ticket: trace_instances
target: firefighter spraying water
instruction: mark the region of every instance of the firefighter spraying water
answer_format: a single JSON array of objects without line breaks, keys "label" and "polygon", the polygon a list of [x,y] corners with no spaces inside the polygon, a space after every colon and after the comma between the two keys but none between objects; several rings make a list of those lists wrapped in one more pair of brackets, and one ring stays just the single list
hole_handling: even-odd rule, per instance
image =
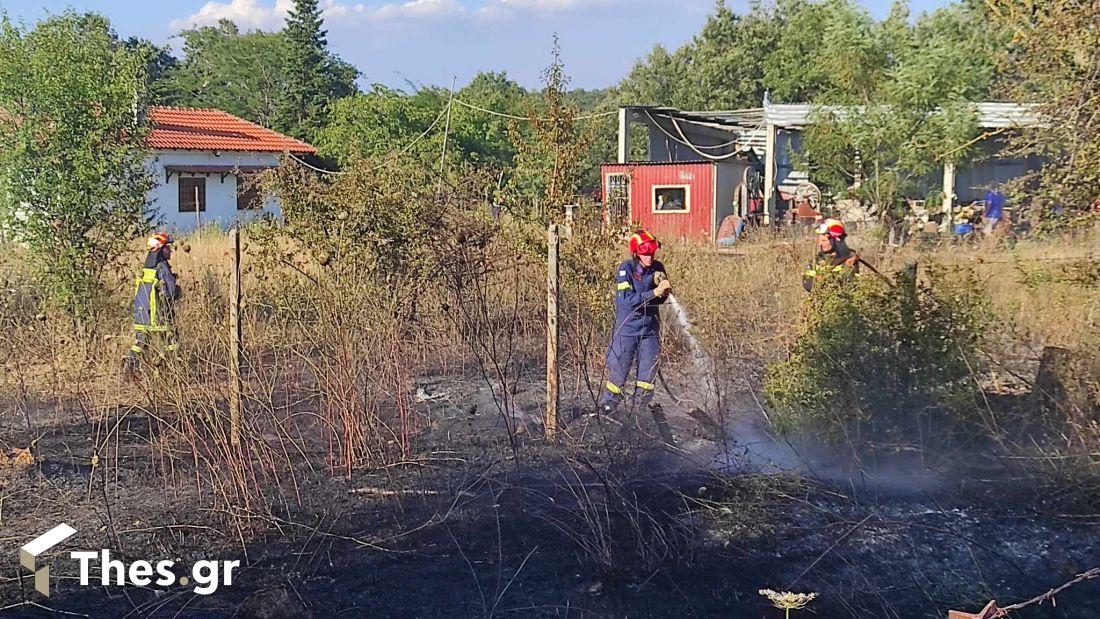
[{"label": "firefighter spraying water", "polygon": [[660,351],[660,329],[659,306],[665,302],[672,289],[663,264],[654,257],[661,244],[653,235],[644,230],[639,230],[631,236],[629,243],[631,258],[620,264],[616,272],[615,311],[614,327],[607,354],[608,377],[601,400],[601,408],[606,415],[614,415],[623,402],[627,388],[627,379],[632,367],[636,365],[635,395],[637,403],[649,407],[656,418],[664,418],[659,405],[653,402]]}]

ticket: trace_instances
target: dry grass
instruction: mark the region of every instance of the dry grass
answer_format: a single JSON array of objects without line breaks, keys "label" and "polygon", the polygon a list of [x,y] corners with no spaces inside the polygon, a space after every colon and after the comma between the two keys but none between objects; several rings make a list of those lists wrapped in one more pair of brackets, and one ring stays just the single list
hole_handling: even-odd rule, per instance
[{"label": "dry grass", "polygon": [[[93,452],[109,467],[125,456],[115,429],[126,416],[145,411],[155,419],[146,442],[157,475],[194,486],[224,508],[265,510],[273,500],[260,489],[274,486],[276,504],[300,503],[298,477],[303,469],[343,474],[410,456],[421,424],[409,400],[417,376],[459,373],[490,385],[512,445],[523,416],[515,400],[519,384],[541,379],[545,298],[538,229],[499,231],[494,239],[441,268],[443,278],[423,285],[341,276],[292,252],[262,261],[246,242],[244,270],[248,424],[241,447],[229,444],[226,423],[229,345],[226,333],[229,248],[227,236],[210,229],[181,241],[190,251],[177,251],[172,262],[186,293],[176,322],[185,344],[176,363],[163,364],[141,386],[129,387],[119,383],[118,366],[130,343],[128,311],[133,272],[118,272],[111,284],[116,294],[95,331],[78,336],[63,317],[42,315],[35,285],[15,251],[0,266],[4,289],[0,320],[6,335],[0,346],[0,391],[23,421],[26,437],[40,436],[47,409],[88,423]],[[1044,346],[1080,347],[1095,330],[1100,293],[1097,272],[1098,235],[1094,233],[1053,240],[1023,241],[1010,249],[1000,246],[945,246],[928,251],[871,248],[856,237],[851,244],[887,275],[912,260],[953,277],[980,277],[1000,327],[994,331],[981,378],[990,387],[1032,377]],[[811,238],[774,237],[741,244],[731,256],[700,245],[669,243],[663,254],[678,296],[693,317],[695,329],[716,361],[716,369],[753,388],[768,365],[786,358],[795,340],[805,296],[798,280],[813,250]],[[612,270],[622,257],[615,238],[583,231],[563,249],[562,383],[567,398],[586,404],[598,395],[610,316]],[[417,295],[412,314],[408,295],[414,286],[429,293]],[[682,352],[669,337],[669,356],[674,362]],[[27,447],[11,438],[1,448]],[[142,252],[135,246],[132,263],[137,266]]]}]

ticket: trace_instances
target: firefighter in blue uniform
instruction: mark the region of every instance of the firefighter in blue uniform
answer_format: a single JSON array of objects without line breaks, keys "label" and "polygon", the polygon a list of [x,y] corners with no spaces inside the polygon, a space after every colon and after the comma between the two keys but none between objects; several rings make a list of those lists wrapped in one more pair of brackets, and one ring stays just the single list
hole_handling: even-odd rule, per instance
[{"label": "firefighter in blue uniform", "polygon": [[156,232],[148,240],[148,252],[141,274],[136,280],[133,308],[133,324],[135,339],[124,365],[124,376],[132,378],[144,353],[152,346],[156,346],[160,354],[176,351],[177,346],[172,329],[173,305],[182,295],[169,263],[172,254],[173,238],[165,232]]},{"label": "firefighter in blue uniform", "polygon": [[607,355],[608,378],[601,399],[601,406],[605,413],[613,413],[626,394],[626,381],[632,366],[637,365],[634,395],[639,403],[657,407],[653,400],[660,349],[659,330],[659,305],[665,301],[671,289],[663,264],[655,259],[655,254],[660,245],[653,235],[641,229],[630,238],[631,258],[621,264],[616,273],[615,318],[614,328]]}]

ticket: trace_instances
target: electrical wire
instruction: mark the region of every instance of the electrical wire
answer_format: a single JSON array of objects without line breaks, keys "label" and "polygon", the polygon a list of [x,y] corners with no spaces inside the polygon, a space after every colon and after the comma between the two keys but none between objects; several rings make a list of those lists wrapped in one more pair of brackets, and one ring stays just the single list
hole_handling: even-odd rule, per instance
[{"label": "electrical wire", "polygon": [[[448,103],[427,129],[424,130],[419,136],[399,150],[392,151],[382,157],[388,158],[405,154],[415,145],[425,138],[438,124],[450,108]],[[291,158],[297,161],[301,164],[315,171],[326,174],[340,175],[348,173],[346,171],[339,171],[325,170],[312,165],[293,154],[288,154]],[[385,167],[389,163],[382,163],[367,170],[372,172]]]},{"label": "electrical wire", "polygon": [[734,157],[740,154],[739,150],[725,155],[713,155],[703,152],[687,139],[682,130],[676,122],[671,116],[669,117],[683,139],[677,137],[670,133],[655,120],[650,112],[646,109],[645,113],[652,125],[657,127],[664,134],[671,139],[690,148],[697,154],[705,159],[713,161],[723,161]]},{"label": "electrical wire", "polygon": [[[544,121],[550,119],[544,118],[535,118],[502,112],[486,108],[469,103],[455,97],[454,102],[471,109],[492,115],[500,117],[523,121],[540,120]],[[571,119],[575,121],[586,120],[608,116],[618,113],[616,109],[612,111],[600,112],[576,116]]]}]

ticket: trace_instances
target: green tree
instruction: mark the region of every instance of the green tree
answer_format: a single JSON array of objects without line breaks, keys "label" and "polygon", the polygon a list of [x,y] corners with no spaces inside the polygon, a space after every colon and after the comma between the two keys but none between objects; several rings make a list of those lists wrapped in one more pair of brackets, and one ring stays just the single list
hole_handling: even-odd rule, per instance
[{"label": "green tree", "polygon": [[689,70],[687,77],[693,88],[684,96],[686,107],[693,109],[724,109],[759,106],[766,89],[764,78],[768,55],[775,46],[779,33],[778,23],[774,14],[756,5],[745,15],[735,14],[722,0],[718,0],[714,14],[709,17],[701,32],[694,40],[687,58]]},{"label": "green tree", "polygon": [[220,109],[265,126],[272,126],[276,119],[278,97],[286,83],[282,62],[286,54],[286,42],[282,35],[262,32],[241,33],[233,21],[223,20],[215,27],[208,26],[182,31],[184,60],[167,69],[163,79],[154,83],[154,101],[161,104]]},{"label": "green tree", "polygon": [[568,80],[561,57],[560,45],[555,35],[551,63],[542,73],[544,85],[540,97],[529,102],[526,123],[512,123],[511,135],[517,149],[514,172],[505,191],[505,198],[514,211],[529,213],[541,219],[551,219],[551,213],[560,212],[561,206],[575,201],[583,179],[582,163],[584,154],[591,144],[590,134],[578,121],[579,110],[567,95]]},{"label": "green tree", "polygon": [[826,34],[823,44],[831,79],[815,99],[814,122],[804,132],[803,162],[816,180],[838,193],[857,198],[885,217],[902,215],[902,197],[925,197],[939,189],[933,181],[944,162],[962,163],[980,154],[973,146],[978,130],[973,102],[987,96],[994,73],[988,43],[978,37],[996,37],[995,33],[974,33],[970,26],[976,18],[966,7],[955,5],[923,17],[912,27],[904,4],[896,4],[887,20],[876,23],[864,12],[840,2],[831,5],[835,14],[823,16]]},{"label": "green tree", "polygon": [[338,100],[332,106],[331,123],[317,133],[316,141],[321,155],[345,166],[357,158],[369,159],[381,157],[393,152],[400,152],[406,156],[427,166],[437,164],[441,148],[442,122],[437,123],[434,131],[428,132],[445,107],[447,93],[438,89],[424,89],[411,94],[376,84],[368,92]]},{"label": "green tree", "polygon": [[145,166],[145,128],[140,121],[147,59],[121,45],[104,17],[68,12],[38,23],[32,31],[21,30],[5,16],[0,17],[0,226],[32,252],[44,286],[54,301],[77,317],[87,318],[101,291],[103,269],[125,249],[126,244],[146,229],[145,203],[153,179]]},{"label": "green tree", "polygon": [[179,61],[172,54],[168,46],[158,46],[148,40],[135,37],[131,37],[123,43],[127,49],[143,58],[146,66],[146,89],[150,103],[161,104],[179,98],[180,94],[174,90],[177,84],[172,80],[166,78],[179,67]]},{"label": "green tree", "polygon": [[294,9],[289,13],[283,32],[286,42],[283,58],[283,64],[286,80],[285,87],[280,91],[278,125],[283,131],[303,139],[311,139],[326,123],[327,107],[330,101],[355,93],[354,79],[358,76],[357,70],[329,53],[318,0],[295,0]]},{"label": "green tree", "polygon": [[[998,58],[1002,71],[1001,87],[1006,95],[1017,101],[1035,106],[1035,111],[1045,122],[1017,133],[1011,142],[1020,154],[1039,153],[1046,161],[1037,179],[1038,200],[1033,205],[1038,214],[1057,223],[1086,222],[1097,216],[1091,204],[1100,198],[1100,13],[1094,1],[1052,0],[1042,3],[1019,0],[986,0],[989,21],[1008,32],[1010,44],[1004,46]],[[1065,207],[1060,216],[1052,206]]]},{"label": "green tree", "polygon": [[[485,164],[497,168],[510,167],[516,154],[516,149],[510,129],[512,122],[507,118],[457,104],[452,111],[452,137],[465,158],[479,164]],[[502,72],[483,72],[476,75],[470,83],[455,93],[456,98],[485,109],[512,115],[523,115],[529,94],[526,90],[510,79]]]},{"label": "green tree", "polygon": [[[339,100],[332,104],[330,124],[317,134],[316,142],[322,155],[346,167],[355,158],[378,158],[394,151],[435,169],[438,165],[446,123],[443,117],[450,93],[440,88],[425,88],[409,93],[376,84],[368,92]],[[455,92],[455,98],[479,109],[455,103],[451,111],[450,129],[447,136],[447,160],[452,167],[464,162],[500,170],[511,167],[516,151],[512,131],[512,119],[500,114],[516,116],[525,114],[529,93],[502,73],[479,73],[464,87]]]}]

